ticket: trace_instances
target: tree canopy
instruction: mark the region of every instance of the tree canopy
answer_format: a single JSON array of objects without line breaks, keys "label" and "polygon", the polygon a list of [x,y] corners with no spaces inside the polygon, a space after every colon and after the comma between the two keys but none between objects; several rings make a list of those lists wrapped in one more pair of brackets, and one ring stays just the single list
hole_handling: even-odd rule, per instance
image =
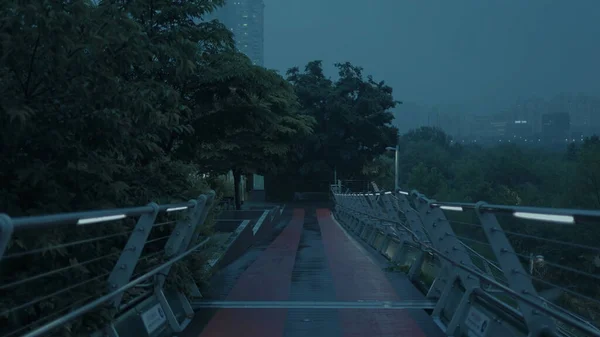
[{"label": "tree canopy", "polygon": [[396,145],[397,129],[391,125],[394,116],[390,111],[398,102],[393,98],[392,89],[382,81],[376,82],[372,77],[363,75],[363,69],[348,62],[334,64],[338,71],[339,78],[335,81],[325,76],[321,61],[308,62],[303,72],[297,67],[289,69],[286,77],[294,87],[302,108],[302,113],[314,117],[318,123],[314,133],[297,144],[294,151],[296,171],[307,178],[332,180],[334,170],[347,179],[361,177],[364,164],[372,161],[375,157],[384,152],[386,147]]},{"label": "tree canopy", "polygon": [[[236,51],[230,31],[218,21],[204,21],[203,16],[223,4],[223,0],[153,1],[22,1],[0,1],[0,150],[3,160],[0,170],[0,212],[16,216],[141,205],[150,202],[168,203],[196,198],[211,182],[198,178],[210,173],[219,174],[231,169],[241,173],[276,171],[285,166],[291,144],[312,131],[313,118],[299,113],[299,104],[292,86],[281,76],[262,67],[251,65],[247,58]],[[78,259],[95,258],[98,252],[106,253],[123,246],[126,236],[58,249],[57,243],[76,242],[90,235],[101,237],[131,230],[131,223],[124,221],[109,226],[35,233],[16,233],[9,244],[8,252],[21,252],[33,249],[48,249],[52,254],[33,254],[2,265],[1,284],[63,268],[70,270],[3,292],[0,312],[67,286],[89,275],[102,275],[114,268],[114,254],[97,263],[71,269]],[[0,317],[0,332],[7,333],[51,314],[77,300],[97,296],[105,290],[105,279],[98,278],[92,283],[58,298],[51,298]],[[60,335],[87,334],[102,328],[113,313],[88,316],[64,327]],[[145,251],[161,251],[165,242],[157,241],[144,247]],[[177,275],[176,280],[191,276],[192,272]]]},{"label": "tree canopy", "polygon": [[222,173],[234,168],[242,174],[273,171],[283,166],[290,145],[299,137],[311,132],[312,118],[298,114],[298,103],[291,85],[273,71],[251,64],[245,56],[235,51],[232,34],[218,21],[202,21],[203,16],[221,5],[224,1],[196,0],[176,4],[171,2],[149,1],[68,1],[23,3],[18,1],[2,2],[0,25],[0,90],[3,96],[0,106],[2,137],[0,148],[5,161],[0,169],[0,200],[4,210],[14,215],[141,203],[168,197],[181,199],[190,194],[187,177],[196,171]]}]

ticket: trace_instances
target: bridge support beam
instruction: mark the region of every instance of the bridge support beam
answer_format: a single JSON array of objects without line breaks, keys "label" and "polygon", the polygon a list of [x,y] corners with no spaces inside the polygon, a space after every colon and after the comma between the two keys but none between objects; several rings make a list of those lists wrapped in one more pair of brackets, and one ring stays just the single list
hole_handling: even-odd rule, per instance
[{"label": "bridge support beam", "polygon": [[[129,282],[141,255],[156,219],[159,212],[159,205],[151,202],[148,206],[152,208],[152,212],[140,216],[134,228],[111,273],[108,278],[108,290],[113,291],[123,286]],[[123,293],[119,294],[112,299],[112,304],[116,309],[121,304]]]},{"label": "bridge support beam", "polygon": [[[464,316],[465,306],[456,305],[465,302],[474,289],[480,288],[480,283],[478,279],[471,276],[465,271],[452,265],[449,261],[455,261],[468,266],[474,266],[471,258],[462,244],[456,237],[443,211],[431,205],[436,201],[428,199],[414,190],[412,195],[416,198],[415,204],[424,228],[428,235],[433,248],[449,259],[441,261],[442,267],[427,295],[433,297],[440,283],[445,283],[433,315],[434,321],[443,328],[448,335],[453,335],[458,325],[457,320]],[[442,311],[446,309],[450,311],[447,315],[451,317],[448,323],[443,323],[446,313],[442,317]],[[460,303],[454,303],[454,294],[460,294],[461,298]],[[465,291],[456,289],[457,282],[463,287]],[[452,305],[448,306],[448,300],[452,299]]]},{"label": "bridge support beam", "polygon": [[[509,287],[517,292],[528,296],[540,305],[543,305],[542,301],[532,283],[530,278],[520,262],[512,246],[503,231],[494,213],[486,212],[484,208],[486,202],[478,202],[475,208],[476,213],[480,220],[481,225],[500,266],[508,283]],[[540,336],[548,331],[555,331],[555,323],[551,318],[535,309],[530,305],[519,299],[517,300],[530,334],[533,337]]]}]

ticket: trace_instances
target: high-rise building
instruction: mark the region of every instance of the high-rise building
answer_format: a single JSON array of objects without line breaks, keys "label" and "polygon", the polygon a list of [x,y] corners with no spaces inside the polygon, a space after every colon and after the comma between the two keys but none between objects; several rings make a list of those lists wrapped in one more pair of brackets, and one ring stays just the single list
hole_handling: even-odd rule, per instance
[{"label": "high-rise building", "polygon": [[227,26],[234,35],[237,49],[248,56],[255,65],[264,66],[264,4],[263,0],[228,0],[225,6],[214,12],[208,19],[217,19]]},{"label": "high-rise building", "polygon": [[569,113],[547,113],[542,116],[542,135],[545,141],[560,141],[563,139],[568,139],[570,131],[570,117]]},{"label": "high-rise building", "polygon": [[506,117],[502,114],[497,114],[495,115],[477,115],[471,116],[469,121],[471,125],[471,136],[473,139],[490,140],[503,140],[507,135],[507,122]]}]

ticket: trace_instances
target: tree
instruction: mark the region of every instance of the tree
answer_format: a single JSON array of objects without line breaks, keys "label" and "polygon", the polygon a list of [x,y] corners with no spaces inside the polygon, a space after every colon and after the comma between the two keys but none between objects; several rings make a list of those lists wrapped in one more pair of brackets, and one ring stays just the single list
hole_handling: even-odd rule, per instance
[{"label": "tree", "polygon": [[600,137],[594,136],[586,139],[580,149],[578,159],[576,171],[577,175],[576,185],[577,187],[573,196],[578,202],[578,203],[594,209],[600,208]]},{"label": "tree", "polygon": [[[97,5],[84,1],[57,1],[49,3],[22,4],[18,1],[2,2],[0,25],[1,52],[0,61],[0,90],[5,98],[0,103],[0,118],[2,134],[0,149],[5,161],[0,169],[0,200],[4,209],[14,215],[56,211],[70,211],[92,207],[144,203],[170,193],[178,188],[183,191],[190,168],[170,160],[169,155],[179,135],[191,134],[190,109],[181,98],[185,81],[197,68],[203,53],[215,53],[232,45],[232,39],[226,28],[215,22],[196,22],[190,18],[202,16],[223,1],[190,1],[182,4],[149,1],[102,1]],[[180,179],[157,179],[160,174],[171,175],[178,171]]]},{"label": "tree", "polygon": [[419,142],[424,141],[431,142],[445,149],[449,149],[451,145],[451,137],[446,134],[442,129],[435,127],[419,127],[421,128],[410,130],[407,134],[402,135],[401,140],[404,142]]},{"label": "tree", "polygon": [[364,165],[371,162],[389,146],[396,143],[397,129],[391,125],[394,116],[389,110],[397,104],[392,95],[392,89],[383,82],[377,82],[370,76],[364,77],[363,69],[347,62],[335,64],[340,78],[335,82],[324,76],[321,60],[307,63],[303,73],[296,67],[288,70],[287,77],[294,87],[302,107],[302,113],[312,116],[318,121],[314,134],[298,144],[295,149],[298,170],[304,177],[312,177],[318,180],[332,180],[333,170],[337,170],[338,176],[350,179],[363,176]]},{"label": "tree", "polygon": [[376,158],[370,163],[366,164],[363,169],[363,174],[367,177],[369,181],[373,181],[379,186],[385,188],[389,188],[394,186],[395,173],[395,167],[394,169],[395,161],[392,155],[386,153],[381,155]]},{"label": "tree", "polygon": [[253,64],[246,56],[240,53],[217,54],[209,63],[210,73],[198,78],[194,93],[194,100],[199,101],[209,99],[210,105],[199,106],[192,124],[195,131],[182,150],[186,153],[192,153],[195,159],[205,170],[216,173],[233,172],[235,186],[236,206],[239,210],[241,203],[239,183],[242,175],[254,173],[275,173],[285,165],[289,151],[294,143],[311,132],[314,121],[310,116],[298,114],[298,105],[296,95],[288,82],[275,72]]},{"label": "tree", "polygon": [[[103,186],[105,195],[114,199],[124,185],[113,176],[127,174],[126,156],[137,149],[128,149],[132,127],[124,118],[135,112],[132,108],[149,104],[143,95],[129,95],[135,91],[135,83],[120,80],[118,73],[132,63],[143,64],[148,40],[137,25],[118,13],[114,7],[95,8],[83,1],[55,2],[45,6],[39,3],[22,6],[15,2],[4,2],[2,20],[2,77],[2,96],[9,98],[0,103],[3,130],[2,155],[8,160],[2,167],[2,190],[16,197],[12,200],[5,200],[13,214],[23,212],[39,212],[44,209],[63,210],[84,207],[97,195],[89,196],[82,192]],[[110,25],[105,18],[110,14],[115,18]],[[116,165],[105,166],[107,161]],[[54,203],[43,204],[50,200]]]},{"label": "tree", "polygon": [[[205,186],[189,178],[198,169],[187,160],[172,157],[172,146],[185,135],[194,132],[189,123],[191,109],[183,98],[185,80],[194,74],[205,53],[218,53],[232,43],[231,34],[219,23],[195,22],[189,18],[202,15],[223,1],[166,2],[162,1],[101,1],[97,4],[82,0],[69,1],[4,1],[0,3],[0,124],[0,152],[4,160],[0,168],[0,210],[15,216],[145,204],[150,201],[165,202],[187,200],[198,195]],[[5,285],[9,279],[23,279],[75,264],[72,255],[84,260],[97,257],[96,252],[108,252],[124,245],[123,237],[64,248],[54,247],[59,243],[80,241],[85,234],[98,237],[131,230],[127,222],[70,231],[66,230],[44,233],[15,233],[8,247],[9,252],[20,252],[38,248],[57,248],[13,260],[4,267],[0,282]],[[101,275],[114,268],[112,257],[98,263],[27,283],[9,291],[3,290],[0,312],[32,299],[72,285],[73,281],[89,275]],[[0,318],[1,334],[63,309],[76,300],[98,295],[105,290],[104,278],[57,298],[51,298]],[[91,315],[64,327],[63,336],[70,330],[85,334],[103,327],[110,315],[99,317]],[[145,248],[152,250],[158,246],[148,243]]]}]

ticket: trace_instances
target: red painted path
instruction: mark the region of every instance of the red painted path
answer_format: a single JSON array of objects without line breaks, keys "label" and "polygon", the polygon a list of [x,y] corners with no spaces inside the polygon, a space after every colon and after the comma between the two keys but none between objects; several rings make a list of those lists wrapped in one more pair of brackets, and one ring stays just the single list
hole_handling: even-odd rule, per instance
[{"label": "red painted path", "polygon": [[[227,297],[228,301],[274,301],[287,300],[289,296],[289,286],[297,249],[302,231],[304,216],[304,209],[294,209],[292,219],[286,228],[249,268],[245,271]],[[265,309],[259,310],[237,309],[220,309],[204,329],[200,336],[205,337],[278,337],[283,335],[287,313],[287,309]]]},{"label": "red painted path", "polygon": [[[324,256],[319,259],[326,260],[333,283],[336,299],[340,301],[379,300],[396,301],[403,297],[396,292],[380,266],[373,262],[367,252],[345,232],[333,218],[329,209],[317,209],[315,214],[314,207],[312,216],[316,215],[324,248]],[[304,209],[296,208],[289,223],[282,232],[250,266],[240,277],[226,299],[238,301],[280,301],[289,299],[295,260],[303,230],[306,213]],[[295,321],[290,323],[287,309],[219,309],[199,336],[202,337],[284,337],[287,323],[287,332],[301,323]],[[425,337],[425,333],[407,310],[384,310],[342,309],[333,314],[331,320],[338,320],[339,332],[330,337],[389,337],[396,336]]]}]

